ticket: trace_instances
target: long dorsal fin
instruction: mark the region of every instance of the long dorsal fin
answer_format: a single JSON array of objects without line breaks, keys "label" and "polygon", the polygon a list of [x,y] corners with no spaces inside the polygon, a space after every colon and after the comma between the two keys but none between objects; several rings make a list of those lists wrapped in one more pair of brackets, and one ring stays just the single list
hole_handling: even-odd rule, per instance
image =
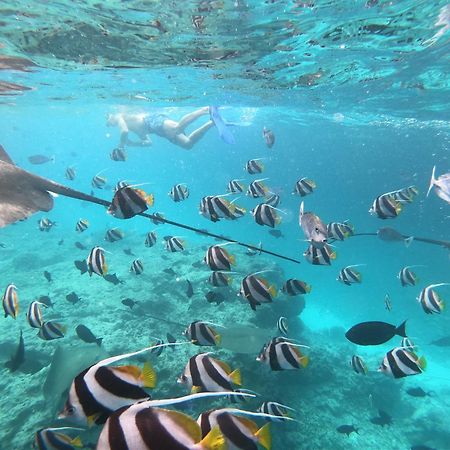
[{"label": "long dorsal fin", "polygon": [[3,147],[4,146],[0,145],[0,160],[11,164],[15,164],[14,163]]}]

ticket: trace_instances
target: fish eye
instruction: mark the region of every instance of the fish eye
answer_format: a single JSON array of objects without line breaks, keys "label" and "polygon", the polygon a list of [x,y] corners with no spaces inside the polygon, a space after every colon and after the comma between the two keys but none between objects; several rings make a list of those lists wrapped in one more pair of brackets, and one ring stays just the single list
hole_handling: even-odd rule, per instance
[{"label": "fish eye", "polygon": [[315,230],[316,233],[319,233],[320,231],[318,227],[316,227]]},{"label": "fish eye", "polygon": [[66,408],[66,412],[68,416],[71,416],[75,414],[75,407],[71,406],[69,406]]}]

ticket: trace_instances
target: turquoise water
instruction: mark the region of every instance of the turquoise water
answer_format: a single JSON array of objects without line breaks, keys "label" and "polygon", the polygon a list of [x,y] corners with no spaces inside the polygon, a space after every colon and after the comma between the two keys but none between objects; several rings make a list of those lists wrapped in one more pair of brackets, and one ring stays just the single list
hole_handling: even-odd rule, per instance
[{"label": "turquoise water", "polygon": [[[0,229],[1,291],[11,282],[18,287],[19,317],[0,319],[1,403],[0,449],[29,449],[39,428],[69,424],[56,420],[74,375],[107,356],[136,351],[171,333],[183,343],[183,328],[196,319],[221,325],[222,348],[183,345],[160,354],[127,359],[129,365],[151,360],[159,381],[151,396],[156,399],[179,397],[188,391],[176,381],[190,357],[205,349],[242,372],[243,386],[261,396],[237,407],[253,411],[264,401],[277,401],[295,408],[295,422],[272,423],[273,449],[408,449],[422,444],[435,449],[450,449],[450,430],[446,419],[450,386],[448,349],[430,343],[449,335],[448,311],[426,315],[416,300],[422,288],[435,283],[450,283],[450,256],[448,248],[412,240],[411,246],[364,235],[333,243],[337,256],[330,267],[310,265],[302,255],[308,245],[297,221],[301,198],[292,194],[296,180],[307,176],[318,184],[313,194],[304,197],[306,211],[314,211],[326,222],[350,220],[357,233],[373,233],[387,225],[408,236],[450,241],[450,206],[433,193],[425,197],[434,164],[438,175],[449,172],[448,73],[449,6],[444,2],[325,2],[316,5],[297,2],[187,2],[181,7],[167,2],[112,2],[107,8],[84,1],[71,8],[64,2],[55,2],[45,11],[33,2],[2,6],[3,20],[0,30],[1,144],[19,167],[89,194],[92,177],[99,173],[108,179],[105,189],[94,189],[94,195],[111,202],[114,184],[125,179],[154,195],[155,203],[148,212],[162,212],[167,219],[203,229],[298,260],[300,264],[265,254],[248,256],[244,247],[229,244],[228,251],[237,257],[231,288],[213,288],[206,282],[210,272],[198,264],[215,239],[169,225],[156,226],[143,217],[116,220],[100,206],[58,195],[53,209]],[[213,126],[191,151],[184,150],[154,134],[149,148],[129,147],[127,162],[112,161],[109,154],[119,143],[119,129],[106,127],[107,113],[164,113],[174,121],[204,105],[219,105],[223,118],[238,125],[231,128],[237,144],[224,143]],[[269,228],[256,225],[250,212],[259,202],[243,195],[229,197],[248,212],[238,220],[213,223],[198,214],[202,196],[224,194],[228,182],[235,177],[246,183],[261,177],[281,198],[281,238],[269,234]],[[397,380],[377,372],[385,353],[401,343],[399,335],[383,345],[363,347],[351,343],[343,336],[351,326],[372,319],[398,325],[407,319],[407,332],[429,364],[425,373]],[[309,367],[273,373],[255,359],[263,343],[278,334],[276,323],[280,315],[288,318],[290,337],[309,347]],[[310,294],[291,298],[279,292],[272,304],[260,305],[255,313],[237,294],[243,276],[265,270],[264,276],[279,290],[288,278],[298,278],[313,286]],[[45,320],[55,319],[67,328],[64,339],[43,342],[26,322],[25,313],[32,300],[48,294],[56,306],[44,310]],[[395,219],[382,221],[367,212],[378,195],[414,184],[420,193]],[[114,285],[95,275],[80,274],[73,261],[85,259],[96,244],[104,248],[109,271],[125,283]],[[202,400],[175,408],[194,417],[209,408],[230,406],[228,399]],[[362,283],[346,287],[336,279],[342,267],[361,263]],[[25,362],[13,373],[3,365],[16,350],[20,329],[25,340]],[[402,288],[397,277],[400,268],[417,264],[418,286]],[[74,329],[82,323],[103,340],[102,348],[81,341]],[[167,194],[175,183],[186,183],[190,191],[189,199],[175,204]],[[180,236],[186,243],[185,252],[167,253],[163,244],[166,235]],[[101,425],[78,432],[87,448],[95,448]],[[251,158],[263,158],[263,175],[247,175],[243,166]],[[355,353],[364,359],[369,369],[367,376],[354,373],[349,362]],[[116,227],[124,231],[124,239],[113,244],[104,240],[106,230]],[[391,425],[381,426],[371,421],[381,409],[392,417]],[[220,304],[208,303],[204,296],[210,290],[220,291],[226,300]],[[273,148],[267,148],[261,133],[266,126],[277,136]],[[48,233],[39,231],[37,222],[45,216],[57,223]],[[128,270],[135,257],[143,260],[144,273],[138,277]],[[146,233],[155,229],[159,237],[155,248],[144,247]],[[55,160],[34,166],[27,157],[39,153]],[[197,31],[190,22],[193,14],[205,15],[203,28]],[[340,425],[354,425],[359,431],[348,436],[337,431]],[[88,219],[89,227],[83,234],[74,231],[78,219]],[[406,392],[416,386],[431,394],[419,399]],[[131,311],[120,302],[126,297],[139,302]],[[450,299],[450,286],[436,288],[444,300]],[[82,299],[75,306],[65,300],[71,291]],[[65,179],[66,167],[76,168],[75,181]],[[189,127],[189,132],[209,120],[205,115]],[[168,32],[158,31],[151,23],[159,19]],[[186,296],[186,279],[192,283],[194,296]],[[385,310],[385,294],[391,297],[392,311]],[[45,280],[44,271],[51,272],[52,282]]]}]

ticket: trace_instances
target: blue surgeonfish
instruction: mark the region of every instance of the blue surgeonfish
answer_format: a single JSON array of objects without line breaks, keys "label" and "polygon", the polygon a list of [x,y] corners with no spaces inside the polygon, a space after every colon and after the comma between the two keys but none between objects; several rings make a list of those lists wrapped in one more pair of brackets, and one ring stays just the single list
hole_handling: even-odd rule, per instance
[{"label": "blue surgeonfish", "polygon": [[397,347],[386,353],[386,354],[378,370],[378,371],[394,377],[395,378],[401,378],[422,373],[426,367],[426,361],[424,357],[419,357],[411,351],[401,347]]},{"label": "blue surgeonfish", "polygon": [[209,353],[200,353],[190,358],[182,374],[178,379],[178,383],[186,385],[192,393],[201,392],[210,392],[233,391],[233,385],[241,385],[241,376],[239,368],[233,371],[225,362],[212,358]]}]

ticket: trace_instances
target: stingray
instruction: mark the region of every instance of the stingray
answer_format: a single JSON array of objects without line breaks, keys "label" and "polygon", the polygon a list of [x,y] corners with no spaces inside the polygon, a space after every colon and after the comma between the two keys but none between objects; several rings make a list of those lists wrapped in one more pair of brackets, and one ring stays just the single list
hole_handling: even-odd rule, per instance
[{"label": "stingray", "polygon": [[383,227],[373,233],[355,233],[349,237],[358,236],[378,236],[378,238],[386,242],[404,242],[408,246],[412,241],[416,241],[431,244],[440,246],[446,248],[450,250],[450,241],[446,241],[438,240],[427,238],[412,236],[405,235],[390,227]]},{"label": "stingray", "polygon": [[[24,220],[39,211],[49,212],[52,208],[54,203],[52,193],[100,205],[107,208],[111,203],[97,197],[75,190],[53,181],[33,174],[15,165],[2,146],[0,144],[0,228],[4,227],[20,220]],[[248,244],[193,227],[166,219],[152,214],[142,212],[138,215],[154,220],[212,237],[274,256],[283,259],[298,263],[299,260],[282,255]]]}]

